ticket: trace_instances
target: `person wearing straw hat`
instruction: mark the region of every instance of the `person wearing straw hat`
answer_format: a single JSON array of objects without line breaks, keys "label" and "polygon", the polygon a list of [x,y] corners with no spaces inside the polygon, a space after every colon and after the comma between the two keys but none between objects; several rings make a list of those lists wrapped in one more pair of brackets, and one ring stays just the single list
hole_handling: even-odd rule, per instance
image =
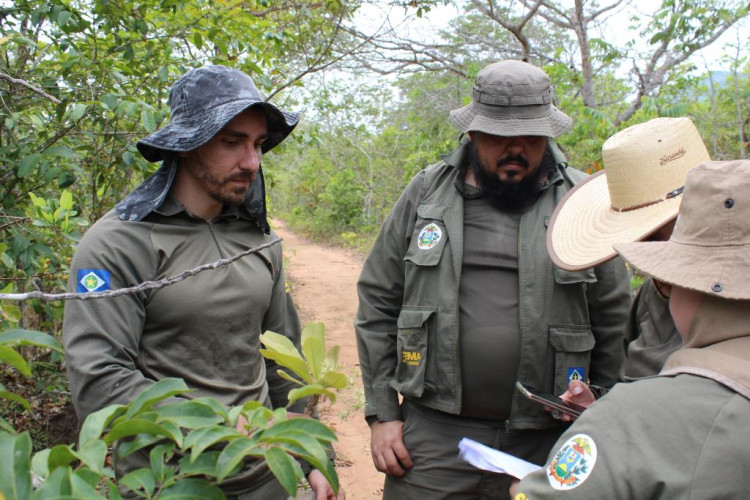
[{"label": "person wearing straw hat", "polygon": [[507,498],[510,478],[477,470],[458,458],[458,443],[464,436],[541,464],[565,425],[515,390],[517,380],[547,392],[561,393],[571,380],[578,378],[608,387],[615,383],[623,358],[622,337],[631,297],[624,263],[618,259],[581,272],[568,272],[553,265],[545,249],[546,226],[557,202],[586,174],[567,167],[553,140],[570,129],[572,120],[553,105],[550,79],[544,71],[525,62],[506,60],[485,66],[476,76],[471,103],[450,113],[451,122],[468,138],[442,161],[418,173],[403,192],[383,226],[358,281],[359,307],[355,323],[366,401],[366,417],[371,426],[371,450],[375,467],[386,475],[383,497],[390,499],[419,498]]},{"label": "person wearing straw hat", "polygon": [[[614,258],[616,254],[613,245],[618,242],[667,240],[670,236],[682,196],[682,191],[688,171],[698,163],[711,159],[697,129],[688,117],[669,118],[662,117],[628,127],[609,138],[602,146],[604,169],[579,184],[568,193],[554,211],[547,235],[547,249],[555,265],[570,271],[585,269]],[[658,373],[667,357],[683,344],[668,311],[668,301],[660,295],[652,280],[647,279],[635,297],[625,334],[627,356],[620,372],[620,381],[629,381]],[[595,400],[582,381],[574,381],[562,398],[586,406]]]},{"label": "person wearing straw hat", "polygon": [[665,242],[615,243],[615,250],[633,266],[662,285],[675,324],[684,341],[684,346],[669,357],[659,375],[617,386],[581,416],[563,435],[543,468],[525,477],[517,487],[516,500],[558,499],[707,498],[746,498],[750,488],[750,455],[750,344],[750,160],[700,163],[688,173],[677,221],[671,238]]},{"label": "person wearing straw hat", "polygon": [[[99,292],[167,278],[265,244],[269,246],[227,266],[193,275],[189,279],[151,291],[91,301],[68,301],[65,307],[63,331],[67,370],[73,399],[79,420],[107,405],[131,403],[138,394],[162,378],[182,377],[193,391],[189,397],[212,397],[229,406],[256,400],[271,407],[283,407],[292,384],[279,377],[276,366],[259,355],[259,335],[267,330],[286,334],[297,345],[300,339],[299,321],[293,303],[285,291],[281,244],[267,222],[261,157],[285,139],[298,124],[299,114],[283,111],[263,98],[250,77],[237,69],[217,65],[191,69],[172,86],[169,98],[171,113],[170,123],[137,143],[138,150],[148,162],[161,162],[160,168],[91,227],[80,242],[69,272],[68,291]],[[241,472],[220,484],[229,498],[286,499],[287,495],[264,461],[250,459]],[[115,463],[118,475],[149,464],[148,452],[137,452]],[[320,471],[311,471],[309,481],[316,491],[333,492]]]}]

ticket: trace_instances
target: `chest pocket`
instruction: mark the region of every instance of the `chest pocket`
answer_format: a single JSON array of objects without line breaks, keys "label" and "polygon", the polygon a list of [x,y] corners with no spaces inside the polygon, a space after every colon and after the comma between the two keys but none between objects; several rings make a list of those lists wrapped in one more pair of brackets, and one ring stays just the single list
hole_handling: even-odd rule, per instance
[{"label": "chest pocket", "polygon": [[582,283],[596,283],[597,281],[596,275],[594,269],[592,268],[579,271],[568,271],[555,266],[554,271],[555,282],[562,285]]},{"label": "chest pocket", "polygon": [[415,226],[408,249],[404,257],[405,260],[419,266],[435,266],[439,262],[447,241],[448,236],[443,218],[444,207],[432,205],[421,205],[418,209]]}]

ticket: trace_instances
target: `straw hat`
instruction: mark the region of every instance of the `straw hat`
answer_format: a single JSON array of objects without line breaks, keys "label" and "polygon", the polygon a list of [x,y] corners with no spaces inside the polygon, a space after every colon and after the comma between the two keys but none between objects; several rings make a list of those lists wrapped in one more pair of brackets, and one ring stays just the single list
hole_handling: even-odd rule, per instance
[{"label": "straw hat", "polygon": [[711,159],[697,130],[688,117],[675,118],[659,118],[627,128],[609,138],[602,146],[602,155],[605,169],[588,178],[573,188],[555,208],[547,234],[547,249],[552,260],[558,267],[572,271],[585,269],[606,262],[616,255],[613,245],[618,242],[633,242],[645,238],[673,219],[677,214],[687,172],[698,163]]},{"label": "straw hat", "polygon": [[638,270],[666,283],[727,299],[750,299],[750,160],[702,162],[688,174],[684,196],[676,225],[670,240],[666,242],[644,242],[615,244],[616,250]]},{"label": "straw hat", "polygon": [[463,133],[477,131],[498,136],[520,136],[524,135],[556,137],[568,131],[572,124],[572,119],[553,105],[553,93],[549,77],[543,70],[525,62],[514,60],[504,60],[487,66],[478,72],[472,92],[472,101],[469,105],[451,111],[449,115],[451,122]]}]

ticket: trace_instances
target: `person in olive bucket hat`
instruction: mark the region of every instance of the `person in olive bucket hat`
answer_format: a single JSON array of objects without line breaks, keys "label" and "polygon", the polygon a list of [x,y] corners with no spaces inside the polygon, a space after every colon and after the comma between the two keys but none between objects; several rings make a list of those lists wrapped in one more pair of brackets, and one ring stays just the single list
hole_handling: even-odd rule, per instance
[{"label": "person in olive bucket hat", "polygon": [[[107,405],[131,403],[140,392],[168,376],[183,378],[193,392],[180,398],[212,397],[228,406],[257,401],[274,408],[286,406],[288,391],[296,386],[278,376],[276,364],[261,357],[259,335],[267,330],[285,334],[298,347],[301,331],[295,307],[285,290],[281,244],[267,222],[261,158],[289,135],[299,121],[299,113],[286,112],[264,100],[248,74],[223,66],[208,66],[190,70],[173,85],[170,94],[171,123],[136,143],[139,151],[146,160],[163,163],[159,169],[86,231],[74,257],[68,281],[69,292],[101,292],[169,278],[204,265],[264,246],[228,265],[204,271],[166,287],[111,298],[66,302],[63,329],[68,374],[74,403],[80,420]],[[219,484],[229,498],[287,499],[287,494],[264,461],[247,459],[242,471]],[[115,454],[117,476],[149,464],[147,450],[122,458]],[[333,491],[322,474],[304,464],[312,488],[333,498]],[[301,412],[304,400],[291,408]]]},{"label": "person in olive bucket hat", "polygon": [[653,278],[669,302],[670,313],[685,345],[670,355],[658,375],[615,386],[612,391],[584,412],[559,440],[544,467],[526,476],[516,488],[516,500],[564,499],[746,499],[750,490],[750,432],[750,232],[750,160],[702,161],[688,172],[675,226],[669,241],[615,242],[613,248],[638,271]]},{"label": "person in olive bucket hat", "polygon": [[469,105],[450,112],[450,121],[467,136],[449,156],[418,173],[402,194],[382,228],[358,282],[359,308],[355,324],[366,399],[365,415],[371,426],[372,454],[375,467],[386,474],[384,498],[508,498],[510,476],[483,472],[459,459],[458,441],[466,437],[541,465],[566,425],[539,405],[523,397],[514,387],[518,380],[546,393],[562,394],[571,380],[581,379],[607,388],[615,383],[624,355],[622,340],[630,299],[628,272],[620,258],[580,272],[568,272],[553,265],[546,250],[546,229],[556,204],[587,175],[568,166],[553,140],[570,129],[573,121],[554,105],[551,82],[545,71],[522,61],[506,60],[485,66],[476,76]]}]

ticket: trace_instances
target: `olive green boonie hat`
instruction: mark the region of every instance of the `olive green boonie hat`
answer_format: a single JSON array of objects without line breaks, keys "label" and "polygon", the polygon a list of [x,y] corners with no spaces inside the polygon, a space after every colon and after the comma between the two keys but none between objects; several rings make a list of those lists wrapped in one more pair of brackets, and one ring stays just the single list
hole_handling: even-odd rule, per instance
[{"label": "olive green boonie hat", "polygon": [[450,120],[463,133],[476,131],[498,136],[543,136],[554,138],[570,130],[573,120],[553,105],[553,92],[549,77],[543,70],[525,62],[514,60],[504,60],[487,66],[477,73],[472,94],[472,102],[468,105],[450,112]]},{"label": "olive green boonie hat", "polygon": [[268,136],[262,146],[262,153],[267,152],[284,140],[298,123],[301,114],[292,112],[285,112],[265,100],[249,76],[239,70],[219,65],[213,65],[190,70],[177,81],[171,88],[169,100],[171,115],[170,124],[137,142],[138,151],[149,161],[156,162],[164,159],[163,152],[185,152],[195,150],[209,141],[232,120],[241,113],[251,107],[262,108],[266,118]]},{"label": "olive green boonie hat", "polygon": [[746,160],[729,161],[709,161],[698,164],[687,175],[683,198],[674,230],[668,242],[636,242],[615,244],[615,250],[638,270],[660,281],[720,298],[742,300],[750,300],[750,161]]}]

